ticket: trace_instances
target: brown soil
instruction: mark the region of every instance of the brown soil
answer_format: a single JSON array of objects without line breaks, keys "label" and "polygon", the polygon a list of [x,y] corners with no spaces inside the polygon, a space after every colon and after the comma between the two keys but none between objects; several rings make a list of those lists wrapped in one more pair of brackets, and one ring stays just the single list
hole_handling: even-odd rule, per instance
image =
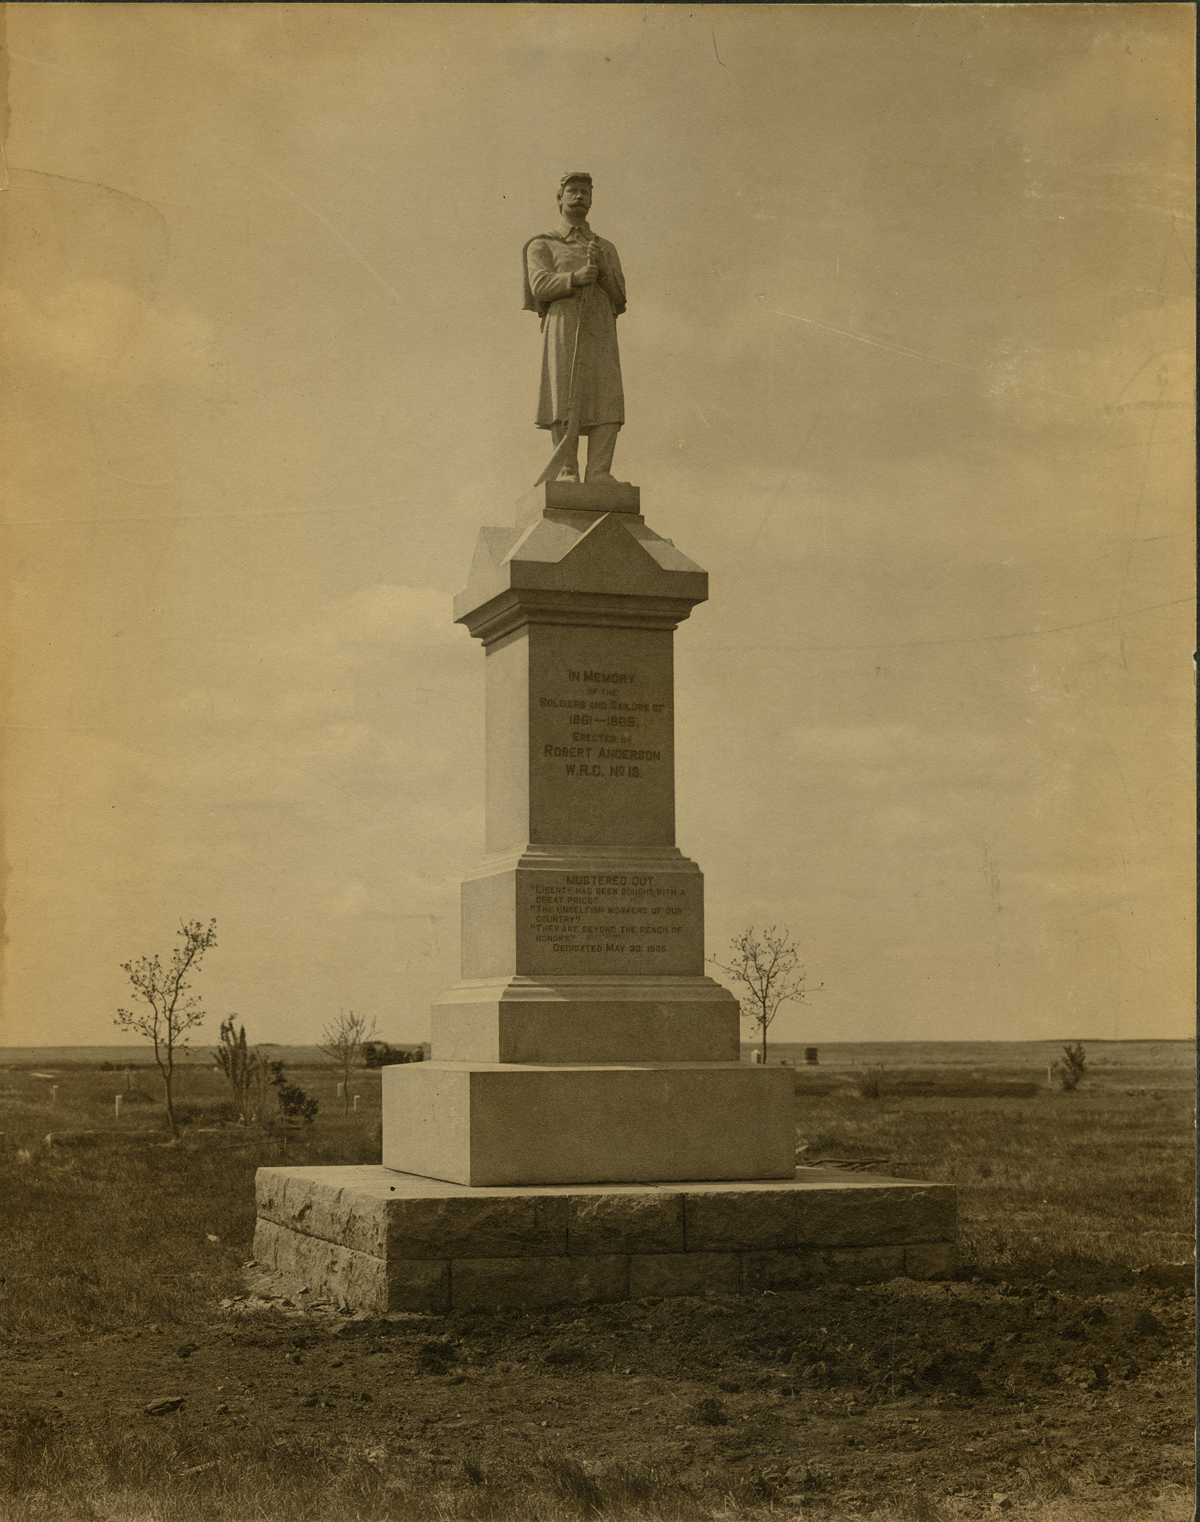
[{"label": "brown soil", "polygon": [[[1114,1284],[894,1281],[890,1284],[490,1314],[354,1316],[258,1277],[243,1300],[224,1304],[204,1329],[183,1334],[153,1325],[88,1337],[65,1334],[14,1339],[7,1347],[5,1408],[43,1413],[58,1431],[85,1436],[100,1420],[141,1424],[183,1420],[212,1432],[254,1424],[267,1439],[341,1441],[369,1455],[402,1454],[435,1473],[556,1452],[598,1467],[615,1462],[666,1466],[684,1480],[726,1469],[747,1477],[769,1510],[833,1519],[922,1500],[952,1515],[1039,1514],[1055,1497],[1074,1498],[1073,1516],[1106,1515],[1113,1496],[1161,1498],[1158,1514],[1184,1522],[1191,1512],[1193,1406],[1193,1294],[1178,1276],[1145,1274]],[[169,1414],[148,1414],[149,1402],[182,1396]]]}]

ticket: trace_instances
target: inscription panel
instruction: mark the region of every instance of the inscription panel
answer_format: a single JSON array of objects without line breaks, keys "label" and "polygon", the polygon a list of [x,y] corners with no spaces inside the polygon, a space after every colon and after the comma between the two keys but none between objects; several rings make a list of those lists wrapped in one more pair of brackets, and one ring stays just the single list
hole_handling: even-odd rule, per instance
[{"label": "inscription panel", "polygon": [[672,649],[670,632],[620,629],[534,627],[530,632],[529,707],[530,839],[537,843],[663,845],[674,844]]},{"label": "inscription panel", "polygon": [[518,970],[532,974],[660,975],[691,976],[703,974],[703,880],[699,873],[616,871],[561,871],[518,869],[517,878]]}]

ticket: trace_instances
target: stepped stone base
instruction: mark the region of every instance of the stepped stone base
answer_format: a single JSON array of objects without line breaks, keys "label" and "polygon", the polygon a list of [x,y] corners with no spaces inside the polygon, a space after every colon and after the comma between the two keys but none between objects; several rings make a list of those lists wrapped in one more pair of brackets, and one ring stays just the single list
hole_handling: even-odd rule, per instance
[{"label": "stepped stone base", "polygon": [[955,1192],[951,1186],[803,1168],[790,1180],[716,1183],[471,1188],[373,1167],[260,1168],[256,1183],[258,1216],[254,1250],[257,1261],[314,1292],[364,1310],[440,1312],[603,1301],[801,1287],[826,1279],[854,1282],[936,1277],[957,1267]]},{"label": "stepped stone base", "polygon": [[465,980],[446,992],[432,1007],[433,1046],[440,1060],[527,1065],[561,1064],[568,1065],[685,1062],[740,1062],[739,1004],[728,991],[706,977],[536,979],[504,976],[493,979]]}]

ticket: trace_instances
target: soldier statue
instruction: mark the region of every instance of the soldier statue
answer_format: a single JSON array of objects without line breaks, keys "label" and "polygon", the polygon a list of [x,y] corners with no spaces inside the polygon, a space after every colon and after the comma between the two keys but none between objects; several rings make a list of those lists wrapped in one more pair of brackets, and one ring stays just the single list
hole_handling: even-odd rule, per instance
[{"label": "soldier statue", "polygon": [[615,322],[626,306],[624,279],[615,245],[595,235],[587,221],[592,201],[592,178],[586,172],[563,175],[557,197],[561,215],[558,229],[533,237],[524,248],[525,308],[540,314],[543,337],[543,353],[536,427],[549,430],[556,450],[540,479],[579,482],[578,437],[588,437],[586,484],[616,485],[611,470],[617,434],[624,421],[624,402]]}]

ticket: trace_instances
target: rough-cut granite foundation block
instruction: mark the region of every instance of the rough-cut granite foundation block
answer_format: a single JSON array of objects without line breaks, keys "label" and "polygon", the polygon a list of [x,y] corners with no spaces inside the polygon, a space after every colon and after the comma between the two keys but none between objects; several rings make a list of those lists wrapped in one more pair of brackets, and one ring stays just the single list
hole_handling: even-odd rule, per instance
[{"label": "rough-cut granite foundation block", "polygon": [[684,1252],[684,1200],[682,1194],[647,1186],[639,1190],[627,1189],[614,1193],[601,1192],[570,1197],[567,1201],[568,1213],[567,1250],[573,1254],[605,1253],[668,1254]]},{"label": "rough-cut granite foundation block", "polygon": [[291,1230],[260,1217],[255,1227],[254,1252],[257,1261],[310,1288],[317,1295],[341,1300],[354,1307],[379,1312],[400,1310],[439,1313],[450,1309],[450,1265],[448,1261],[381,1258]]},{"label": "rough-cut granite foundation block", "polygon": [[728,1189],[694,1195],[685,1201],[685,1239],[687,1250],[693,1252],[786,1248],[796,1246],[796,1201],[792,1193],[767,1196],[771,1203],[767,1206],[760,1191],[732,1186]]},{"label": "rough-cut granite foundation block", "polygon": [[901,1245],[864,1247],[748,1253],[743,1256],[743,1288],[748,1292],[756,1289],[801,1287],[826,1280],[853,1283],[884,1281],[905,1275],[905,1248]]},{"label": "rough-cut granite foundation block", "polygon": [[788,1178],[794,1171],[794,1078],[791,1068],[756,1068],[721,1063],[604,1067],[458,1064],[434,1061],[386,1067],[383,1076],[383,1164],[403,1172],[475,1186],[523,1186],[559,1183]]},{"label": "rough-cut granite foundation block", "polygon": [[[430,1180],[416,1180],[386,1169],[354,1168],[259,1169],[256,1187],[259,1218],[380,1258],[430,1259],[552,1256],[568,1252],[568,1225],[572,1201],[562,1194],[462,1190]],[[613,1249],[590,1245],[586,1251],[609,1251]]]},{"label": "rough-cut granite foundation block", "polygon": [[[254,1252],[260,1263],[313,1290],[367,1310],[441,1311],[691,1295],[704,1292],[799,1287],[826,1279],[848,1282],[939,1276],[956,1268],[954,1193],[946,1186],[804,1168],[788,1180],[721,1183],[572,1184],[522,1188],[475,1188],[366,1167],[262,1168],[257,1174],[258,1220]],[[828,1225],[828,1241],[812,1241],[820,1220]]]},{"label": "rough-cut granite foundation block", "polygon": [[954,1273],[958,1266],[957,1247],[955,1241],[908,1244],[905,1248],[905,1276],[914,1279],[930,1279]]},{"label": "rough-cut granite foundation block", "polygon": [[454,1260],[452,1267],[452,1294],[454,1309],[496,1308],[573,1303],[613,1302],[629,1298],[629,1258],[623,1254],[572,1257],[562,1256],[531,1259],[502,1258]]},{"label": "rough-cut granite foundation block", "polygon": [[888,1191],[866,1188],[852,1198],[836,1195],[798,1197],[796,1201],[796,1241],[798,1246],[877,1246],[927,1240],[953,1241],[956,1233],[956,1195],[952,1185],[925,1185],[919,1190],[898,1199]]},{"label": "rough-cut granite foundation block", "polygon": [[767,1214],[762,1207],[760,1193],[763,1186],[758,1180],[733,1184],[688,1198],[686,1209],[686,1244],[688,1251],[718,1251],[732,1248],[766,1250],[811,1247],[877,1246],[927,1240],[954,1241],[956,1225],[955,1190],[947,1185],[910,1185],[910,1191],[898,1197],[894,1191],[880,1188],[873,1177],[866,1185],[850,1191],[811,1191],[791,1193]]},{"label": "rough-cut granite foundation block", "polygon": [[630,1255],[629,1282],[630,1298],[702,1295],[706,1290],[735,1293],[741,1290],[741,1261],[739,1253],[685,1253]]}]

